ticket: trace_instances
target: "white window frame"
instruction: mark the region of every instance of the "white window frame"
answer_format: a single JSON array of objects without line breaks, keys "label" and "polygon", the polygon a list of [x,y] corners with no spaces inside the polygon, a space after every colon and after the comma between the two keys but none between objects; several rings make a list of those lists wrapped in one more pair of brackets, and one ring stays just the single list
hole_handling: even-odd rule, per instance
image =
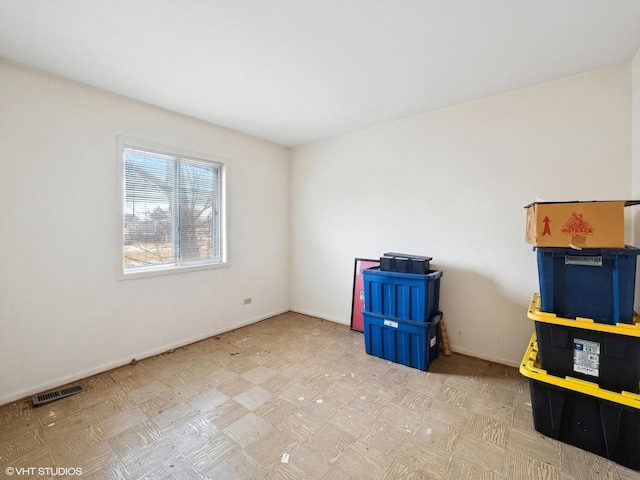
[{"label": "white window frame", "polygon": [[[226,194],[226,180],[228,168],[228,159],[205,153],[195,152],[128,137],[118,136],[117,141],[118,163],[118,221],[117,230],[118,258],[117,279],[121,280],[180,273],[210,269],[225,268],[230,266],[227,233],[226,211],[227,207]],[[220,228],[222,257],[221,261],[213,260],[203,260],[198,262],[158,265],[137,268],[133,270],[126,270],[124,265],[125,245],[125,218],[126,202],[125,179],[125,166],[124,153],[126,148],[133,148],[170,156],[186,158],[192,160],[205,163],[214,162],[221,165],[220,172],[220,195],[221,209]]]}]

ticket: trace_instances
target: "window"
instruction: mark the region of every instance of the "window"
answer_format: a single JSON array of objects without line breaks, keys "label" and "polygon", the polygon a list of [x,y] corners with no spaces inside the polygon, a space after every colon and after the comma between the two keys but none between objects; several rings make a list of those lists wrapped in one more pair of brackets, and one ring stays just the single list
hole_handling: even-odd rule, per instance
[{"label": "window", "polygon": [[120,138],[119,147],[121,187],[121,235],[120,278],[128,278],[166,273],[175,273],[187,270],[226,266],[226,252],[224,210],[224,184],[225,164],[222,159],[196,154],[187,154],[178,150]]}]

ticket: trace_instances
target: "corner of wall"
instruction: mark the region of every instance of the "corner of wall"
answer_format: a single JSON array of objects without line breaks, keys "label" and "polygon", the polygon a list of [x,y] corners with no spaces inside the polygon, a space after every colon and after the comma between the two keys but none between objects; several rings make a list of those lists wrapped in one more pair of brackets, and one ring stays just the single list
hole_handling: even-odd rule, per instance
[{"label": "corner of wall", "polygon": [[287,305],[290,310],[291,308],[292,290],[292,273],[293,255],[292,250],[293,242],[292,217],[293,213],[292,209],[293,187],[293,168],[294,148],[290,146],[287,150],[287,190],[286,194],[287,198],[287,232],[286,239],[287,243],[286,247],[287,255],[287,283],[286,287],[287,295]]},{"label": "corner of wall", "polygon": [[[632,119],[631,124],[632,131],[631,133],[632,149],[632,192],[635,198],[640,196],[640,47],[631,62],[632,103],[631,108]],[[634,241],[637,241],[640,237],[634,236]]]},{"label": "corner of wall", "polygon": [[[631,62],[631,84],[632,88],[631,97],[631,190],[634,199],[640,198],[640,47]],[[640,209],[636,208],[633,212],[632,221],[632,241],[634,246],[640,246]],[[635,309],[639,312],[640,302],[640,272],[637,268],[636,276]]]}]

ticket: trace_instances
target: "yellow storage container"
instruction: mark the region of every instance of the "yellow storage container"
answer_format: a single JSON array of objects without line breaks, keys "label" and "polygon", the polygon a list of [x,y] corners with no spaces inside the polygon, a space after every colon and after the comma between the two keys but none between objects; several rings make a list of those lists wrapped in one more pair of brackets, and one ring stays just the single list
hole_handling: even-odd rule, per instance
[{"label": "yellow storage container", "polygon": [[614,392],[601,388],[595,383],[569,377],[563,378],[551,375],[539,366],[537,335],[533,334],[520,367],[520,373],[529,379],[534,426],[536,430],[544,435],[589,451],[636,470],[640,469],[640,395],[627,392]]},{"label": "yellow storage container", "polygon": [[562,377],[569,376],[596,383],[602,388],[618,392],[627,391],[634,393],[639,393],[640,367],[640,318],[635,314],[633,324],[619,323],[615,325],[600,323],[588,318],[567,319],[540,310],[540,297],[535,293],[529,307],[528,317],[534,321],[538,344],[538,359],[542,368],[552,375]]}]

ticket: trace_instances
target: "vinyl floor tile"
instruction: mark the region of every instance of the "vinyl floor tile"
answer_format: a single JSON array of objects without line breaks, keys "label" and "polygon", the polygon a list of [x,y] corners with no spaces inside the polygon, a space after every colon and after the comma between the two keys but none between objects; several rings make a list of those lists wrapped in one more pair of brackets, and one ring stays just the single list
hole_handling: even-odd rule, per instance
[{"label": "vinyl floor tile", "polygon": [[[433,360],[427,373],[365,354],[363,335],[346,326],[290,312],[86,379],[87,391],[34,409],[28,399],[0,406],[0,479],[9,468],[82,469],[82,478],[94,480],[182,479],[331,480],[365,479],[446,480],[472,479],[489,480],[639,480],[640,474],[589,452],[540,435],[534,430],[528,381],[514,368],[453,353]],[[78,476],[33,473],[32,478],[60,479]]]}]

